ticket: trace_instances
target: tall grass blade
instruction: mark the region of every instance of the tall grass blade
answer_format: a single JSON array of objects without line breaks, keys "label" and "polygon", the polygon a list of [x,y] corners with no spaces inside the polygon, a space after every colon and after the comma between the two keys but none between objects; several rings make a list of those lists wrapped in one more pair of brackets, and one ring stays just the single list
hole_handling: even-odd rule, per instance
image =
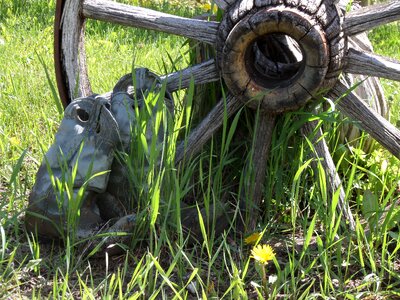
[{"label": "tall grass blade", "polygon": [[62,115],[64,110],[63,107],[61,100],[59,97],[53,82],[49,74],[49,71],[45,62],[41,55],[36,51],[35,52],[45,72],[46,78],[48,82],[52,95],[52,97],[56,106],[57,110],[60,115]]},{"label": "tall grass blade", "polygon": [[150,224],[153,228],[154,227],[159,213],[160,201],[160,190],[161,180],[161,176],[158,176],[157,179],[152,188],[151,205],[151,211]]},{"label": "tall grass blade", "polygon": [[303,246],[303,250],[300,257],[299,261],[301,261],[307,251],[308,248],[312,237],[314,232],[316,221],[318,215],[318,211],[316,212],[315,212],[314,216],[311,221],[308,229],[306,234]]},{"label": "tall grass blade", "polygon": [[10,178],[9,184],[15,186],[17,177],[21,169],[23,162],[24,159],[28,149],[25,149],[20,156],[16,164],[13,169],[12,174]]}]

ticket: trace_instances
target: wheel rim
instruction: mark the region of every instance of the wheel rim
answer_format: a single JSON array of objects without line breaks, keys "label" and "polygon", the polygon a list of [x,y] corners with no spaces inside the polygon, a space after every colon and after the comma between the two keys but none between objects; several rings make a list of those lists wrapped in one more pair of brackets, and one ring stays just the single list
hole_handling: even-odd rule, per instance
[{"label": "wheel rim", "polygon": [[74,98],[88,96],[92,94],[88,73],[86,61],[84,33],[85,27],[85,19],[80,15],[82,1],[57,0],[54,28],[54,44],[55,62],[56,78],[60,96],[62,102],[65,108]]},{"label": "wheel rim", "polygon": [[54,25],[54,55],[55,71],[57,86],[59,93],[60,98],[63,104],[64,108],[69,104],[70,100],[65,84],[61,56],[61,28],[61,21],[62,13],[64,8],[65,0],[58,0],[56,4],[55,20]]}]

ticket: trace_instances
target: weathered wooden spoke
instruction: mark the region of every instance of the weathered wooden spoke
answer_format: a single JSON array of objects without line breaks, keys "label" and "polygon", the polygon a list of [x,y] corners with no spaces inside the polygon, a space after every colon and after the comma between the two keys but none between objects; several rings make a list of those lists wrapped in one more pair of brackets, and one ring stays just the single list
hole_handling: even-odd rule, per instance
[{"label": "weathered wooden spoke", "polygon": [[218,27],[219,23],[217,22],[185,18],[140,7],[132,6],[112,1],[102,0],[85,0],[83,3],[82,12],[84,17],[128,26],[155,30],[182,36],[193,39],[212,44],[215,42]]},{"label": "weathered wooden spoke", "polygon": [[199,152],[203,146],[221,126],[223,121],[224,115],[228,117],[232,116],[242,105],[242,104],[237,98],[232,96],[228,96],[225,101],[221,99],[217,104],[202,121],[190,134],[186,142],[182,142],[178,147],[176,153],[176,158],[175,160],[177,164],[185,158],[185,157],[189,158]]},{"label": "weathered wooden spoke", "polygon": [[331,92],[332,98],[340,99],[337,104],[337,106],[341,112],[352,119],[358,121],[357,125],[367,132],[376,140],[387,149],[395,156],[400,159],[400,131],[383,117],[372,110],[358,97],[352,92],[349,93],[349,89],[343,83],[337,83]]},{"label": "weathered wooden spoke", "polygon": [[220,79],[220,76],[215,64],[215,59],[211,59],[200,64],[187,68],[183,70],[172,73],[161,77],[162,80],[167,82],[167,87],[170,92],[176,91],[180,89],[184,89],[189,87],[191,80],[193,80],[195,85],[203,84],[216,81]]},{"label": "weathered wooden spoke", "polygon": [[[188,88],[192,80],[195,85],[204,84],[217,81],[221,78],[215,64],[215,60],[213,58],[202,63],[168,74],[160,76],[160,80],[163,85],[165,83],[169,92],[174,92],[179,90]],[[108,92],[103,94],[102,93],[102,97],[111,98],[112,92]]]},{"label": "weathered wooden spoke", "polygon": [[[256,133],[254,146],[254,150],[252,158],[252,163],[254,170],[254,182],[252,183],[253,189],[252,198],[252,203],[247,207],[254,208],[258,208],[263,200],[264,192],[264,188],[263,190],[266,175],[267,161],[270,149],[273,131],[275,125],[276,115],[267,113],[260,113],[255,127]],[[257,223],[257,218],[251,218],[250,224],[250,228],[255,228]],[[259,215],[253,211],[250,212],[250,216]]]},{"label": "weathered wooden spoke", "polygon": [[400,20],[400,2],[397,0],[384,4],[380,4],[369,6],[362,8],[358,9],[347,14],[343,24],[343,28],[345,35],[349,36],[357,34],[362,32],[367,31],[377,26],[389,23],[395,21]]},{"label": "weathered wooden spoke", "polygon": [[346,57],[346,64],[343,71],[354,74],[359,74],[371,76],[380,77],[393,80],[400,81],[400,62],[392,59],[377,55],[372,53],[360,51],[352,48],[350,48]]},{"label": "weathered wooden spoke", "polygon": [[328,204],[332,205],[333,195],[339,191],[337,208],[338,215],[342,214],[347,223],[350,230],[354,231],[356,227],[355,221],[348,203],[345,198],[345,193],[342,182],[336,170],[336,168],[325,139],[322,130],[318,125],[318,121],[313,121],[305,124],[302,129],[302,133],[305,137],[312,138],[311,142],[313,143],[314,151],[315,149],[314,155],[319,161],[322,165],[322,169],[326,172],[329,188],[328,190],[329,194]]}]

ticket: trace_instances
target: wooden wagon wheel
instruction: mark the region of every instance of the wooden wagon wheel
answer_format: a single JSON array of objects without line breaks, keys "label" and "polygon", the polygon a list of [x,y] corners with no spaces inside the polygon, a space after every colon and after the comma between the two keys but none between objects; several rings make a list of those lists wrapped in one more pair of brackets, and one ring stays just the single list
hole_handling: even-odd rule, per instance
[{"label": "wooden wagon wheel", "polygon": [[[345,13],[346,0],[213,0],[225,12],[221,22],[184,18],[144,8],[131,6],[107,0],[57,0],[55,27],[55,57],[58,88],[64,105],[68,104],[74,96],[88,96],[91,92],[85,58],[84,39],[84,23],[87,18],[160,31],[193,39],[212,45],[217,50],[217,57],[180,71],[162,76],[170,91],[187,88],[192,77],[197,85],[223,79],[230,93],[225,101],[221,100],[189,135],[187,146],[178,146],[176,162],[180,162],[184,157],[196,153],[222,124],[224,109],[229,117],[244,105],[261,109],[254,152],[255,180],[252,199],[255,205],[260,204],[262,197],[262,185],[266,170],[266,163],[276,116],[302,107],[323,95],[335,100],[341,98],[336,107],[345,115],[358,122],[359,126],[393,154],[400,159],[400,131],[363,102],[345,83],[340,74],[348,73],[379,77],[400,81],[400,62],[352,47],[349,38],[377,26],[400,19],[400,2],[396,0],[385,4],[361,8]],[[324,138],[315,143],[316,151],[329,175],[331,190],[341,189],[340,209],[354,229],[354,223],[350,211],[344,200],[344,192]],[[273,39],[281,43],[286,59],[278,61],[268,48]],[[315,131],[315,124],[309,123],[302,129],[305,135]],[[322,136],[320,128],[316,136]]]}]

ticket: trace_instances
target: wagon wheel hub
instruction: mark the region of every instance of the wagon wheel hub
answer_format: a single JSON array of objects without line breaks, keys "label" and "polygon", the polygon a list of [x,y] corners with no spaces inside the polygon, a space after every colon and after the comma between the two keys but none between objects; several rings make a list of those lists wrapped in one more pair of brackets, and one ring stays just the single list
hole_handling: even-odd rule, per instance
[{"label": "wagon wheel hub", "polygon": [[[249,1],[238,1],[226,14],[219,29],[219,34],[217,43],[218,59],[218,65],[227,86],[230,91],[252,108],[256,108],[260,105],[262,110],[275,113],[298,109],[311,99],[317,96],[320,92],[332,87],[336,80],[332,80],[332,75],[327,81],[327,75],[332,68],[338,69],[341,65],[341,55],[332,57],[335,61],[331,62],[331,42],[337,43],[340,36],[340,17],[337,10],[326,10],[316,16],[309,8],[309,1],[303,1],[305,5],[287,6],[281,5],[265,5],[256,3],[250,10],[246,10],[245,6]],[[333,20],[335,33],[329,26],[329,32],[325,31],[324,24],[319,20]],[[335,72],[334,79],[338,77],[339,72]]]}]

